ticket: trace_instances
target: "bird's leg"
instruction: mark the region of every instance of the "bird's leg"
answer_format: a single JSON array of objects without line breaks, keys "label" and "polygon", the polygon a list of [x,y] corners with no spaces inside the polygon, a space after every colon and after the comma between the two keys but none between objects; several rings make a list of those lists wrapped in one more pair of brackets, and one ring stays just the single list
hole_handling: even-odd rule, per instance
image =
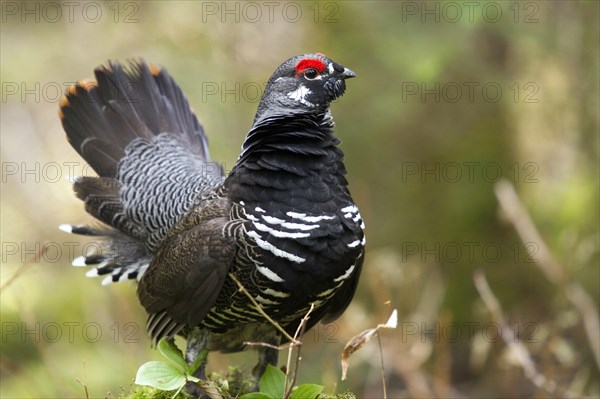
[{"label": "bird's leg", "polygon": [[[196,377],[202,380],[206,380],[205,368],[207,360],[207,355],[208,351],[206,348],[208,336],[208,331],[205,329],[196,327],[188,334],[187,338],[185,358],[186,362],[190,365],[197,363],[197,367],[193,374]],[[203,398],[207,397],[204,391],[202,391],[193,381],[186,384],[186,390],[193,398]]]},{"label": "bird's leg", "polygon": [[253,373],[255,377],[255,383],[254,390],[257,391],[259,390],[258,382],[264,373],[266,369],[269,364],[273,366],[277,367],[279,351],[277,349],[268,347],[262,347],[258,349],[259,355],[259,360],[257,364],[253,369]]}]

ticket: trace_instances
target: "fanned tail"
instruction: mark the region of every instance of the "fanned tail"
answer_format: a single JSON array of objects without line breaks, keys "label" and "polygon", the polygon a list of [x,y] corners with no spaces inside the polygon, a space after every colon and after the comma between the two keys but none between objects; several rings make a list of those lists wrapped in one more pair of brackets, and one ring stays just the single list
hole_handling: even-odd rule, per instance
[{"label": "fanned tail", "polygon": [[[78,177],[74,183],[74,192],[84,203],[87,212],[109,227],[96,228],[85,226],[61,225],[60,229],[71,233],[103,238],[100,253],[91,253],[74,260],[74,266],[98,265],[88,276],[107,275],[106,283],[142,277],[161,238],[193,204],[205,185],[220,180],[223,173],[221,168],[202,168],[203,163],[209,162],[208,143],[202,127],[191,109],[185,96],[169,74],[163,69],[138,60],[130,62],[127,68],[114,61],[95,69],[96,81],[82,80],[69,88],[60,103],[59,115],[69,143],[94,170],[99,177]],[[159,165],[166,158],[173,160],[167,164]],[[174,208],[169,209],[163,205],[170,202]],[[175,179],[179,175],[189,179]]]},{"label": "fanned tail", "polygon": [[130,69],[125,69],[120,63],[112,62],[95,70],[96,81],[82,80],[69,88],[60,103],[59,115],[68,140],[73,148],[80,154],[101,177],[116,178],[117,164],[125,154],[126,147],[136,138],[150,140],[161,133],[167,132],[179,136],[189,147],[190,151],[198,155],[205,161],[209,161],[208,143],[202,127],[195,116],[182,92],[169,74],[163,69],[157,66],[150,66],[143,61],[130,61]]},{"label": "fanned tail", "polygon": [[78,226],[66,224],[61,224],[59,229],[65,232],[75,234],[102,238],[91,252],[73,259],[72,265],[76,267],[83,267],[96,266],[85,274],[89,277],[105,276],[101,285],[107,285],[114,282],[124,281],[130,279],[135,279],[139,281],[151,261],[151,257],[138,242],[121,233],[114,229],[106,228],[95,228],[88,226]]}]

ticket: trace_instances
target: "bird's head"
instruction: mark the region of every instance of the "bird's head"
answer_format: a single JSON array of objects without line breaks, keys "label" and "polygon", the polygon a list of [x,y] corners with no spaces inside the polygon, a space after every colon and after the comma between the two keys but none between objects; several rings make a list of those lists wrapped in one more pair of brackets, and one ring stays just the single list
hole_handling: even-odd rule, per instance
[{"label": "bird's head", "polygon": [[331,102],[344,94],[346,88],[345,80],[357,76],[353,71],[338,64],[324,55],[319,53],[313,54],[304,54],[293,57],[282,63],[275,71],[269,80],[257,111],[256,120],[271,116],[287,115],[298,113],[322,112],[326,110]]}]

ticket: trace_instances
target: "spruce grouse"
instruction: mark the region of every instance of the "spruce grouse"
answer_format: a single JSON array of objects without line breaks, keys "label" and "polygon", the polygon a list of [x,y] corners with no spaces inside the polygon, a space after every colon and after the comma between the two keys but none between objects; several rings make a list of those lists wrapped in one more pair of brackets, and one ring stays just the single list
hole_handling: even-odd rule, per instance
[{"label": "spruce grouse", "polygon": [[[87,276],[105,276],[103,283],[137,279],[137,294],[148,315],[147,328],[153,342],[179,334],[188,338],[188,352],[193,337],[196,353],[199,347],[226,352],[241,351],[248,340],[278,345],[283,341],[280,333],[258,311],[229,275],[233,274],[268,315],[292,335],[308,310],[314,304],[306,329],[321,321],[333,321],[347,308],[355,292],[364,256],[365,237],[363,220],[349,192],[345,168],[328,105],[345,93],[345,80],[354,77],[355,73],[319,53],[294,56],[279,66],[269,80],[238,160],[227,175],[219,164],[210,161],[206,135],[177,84],[163,68],[132,60],[127,67],[113,61],[95,70],[96,81],[84,80],[70,87],[61,102],[59,114],[70,144],[99,176],[78,177],[73,190],[84,203],[87,212],[104,224],[97,226],[60,225],[63,231],[102,238],[103,250],[73,260],[75,266],[96,265]],[[268,365],[277,363],[277,350],[262,346],[256,371],[259,377]]]}]

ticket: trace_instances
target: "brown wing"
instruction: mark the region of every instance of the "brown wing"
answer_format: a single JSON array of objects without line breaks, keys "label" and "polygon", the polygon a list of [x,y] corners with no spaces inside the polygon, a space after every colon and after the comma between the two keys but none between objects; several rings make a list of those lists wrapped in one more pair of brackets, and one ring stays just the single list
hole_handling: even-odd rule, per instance
[{"label": "brown wing", "polygon": [[171,337],[179,332],[183,327],[193,328],[201,322],[215,303],[234,259],[236,248],[235,240],[223,236],[223,226],[228,220],[224,216],[201,223],[186,230],[175,228],[173,233],[168,236],[142,278],[138,287],[138,296],[141,303],[148,313],[148,330],[154,344],[164,337]]}]

